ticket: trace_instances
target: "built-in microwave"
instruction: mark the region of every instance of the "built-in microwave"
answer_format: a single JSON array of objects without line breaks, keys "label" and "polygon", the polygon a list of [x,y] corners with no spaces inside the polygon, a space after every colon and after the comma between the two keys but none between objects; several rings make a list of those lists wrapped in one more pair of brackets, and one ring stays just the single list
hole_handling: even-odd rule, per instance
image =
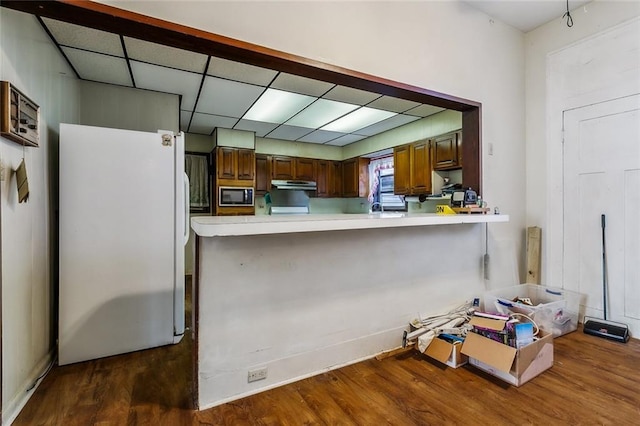
[{"label": "built-in microwave", "polygon": [[250,187],[233,187],[221,186],[219,189],[218,206],[254,206],[254,188]]}]

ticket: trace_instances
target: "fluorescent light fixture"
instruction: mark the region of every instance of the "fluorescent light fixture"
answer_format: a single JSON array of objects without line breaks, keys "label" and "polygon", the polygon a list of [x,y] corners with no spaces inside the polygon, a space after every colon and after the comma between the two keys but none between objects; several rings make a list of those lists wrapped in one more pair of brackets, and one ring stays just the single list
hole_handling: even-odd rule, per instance
[{"label": "fluorescent light fixture", "polygon": [[358,108],[359,106],[325,99],[319,99],[313,103],[285,123],[288,125],[316,129]]},{"label": "fluorescent light fixture", "polygon": [[336,132],[349,133],[373,124],[391,117],[398,114],[393,112],[380,110],[366,107],[362,107],[341,118],[334,121],[321,128],[323,130],[334,131]]},{"label": "fluorescent light fixture", "polygon": [[309,96],[273,89],[267,89],[249,110],[242,118],[247,120],[262,121],[273,123],[282,124],[298,112],[313,102],[315,98]]}]

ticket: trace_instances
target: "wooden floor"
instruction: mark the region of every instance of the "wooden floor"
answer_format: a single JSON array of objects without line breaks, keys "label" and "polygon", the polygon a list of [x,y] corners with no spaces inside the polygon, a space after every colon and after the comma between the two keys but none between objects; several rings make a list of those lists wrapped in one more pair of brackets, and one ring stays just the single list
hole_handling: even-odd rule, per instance
[{"label": "wooden floor", "polygon": [[191,340],[185,339],[178,345],[155,349],[52,369],[16,421],[15,425],[264,425],[338,424],[343,425],[436,425],[440,424],[547,425],[640,425],[640,340],[633,340],[625,345],[586,335],[578,331],[555,339],[555,359],[553,368],[519,388],[509,386],[468,366],[457,369],[444,368],[414,351],[379,360],[372,359],[207,410],[198,412],[191,409]]}]

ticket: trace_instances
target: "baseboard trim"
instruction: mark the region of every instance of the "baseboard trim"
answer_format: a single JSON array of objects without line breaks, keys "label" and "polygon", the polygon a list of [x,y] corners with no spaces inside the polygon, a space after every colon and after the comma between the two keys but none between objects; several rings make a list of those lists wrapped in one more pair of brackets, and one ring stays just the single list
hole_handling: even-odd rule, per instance
[{"label": "baseboard trim", "polygon": [[[11,425],[16,419],[29,400],[46,376],[37,381],[37,379],[46,372],[49,366],[54,360],[54,349],[46,354],[31,372],[28,377],[19,388],[19,392],[8,402],[6,406],[2,407],[2,425]],[[28,390],[33,384],[35,382],[36,382],[34,387],[32,389]]]}]

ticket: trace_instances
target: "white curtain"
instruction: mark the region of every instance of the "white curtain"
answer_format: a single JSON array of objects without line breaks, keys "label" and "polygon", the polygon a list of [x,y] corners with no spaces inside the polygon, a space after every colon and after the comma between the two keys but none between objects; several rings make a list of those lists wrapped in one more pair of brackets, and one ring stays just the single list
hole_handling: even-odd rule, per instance
[{"label": "white curtain", "polygon": [[185,154],[185,171],[190,181],[190,207],[200,209],[208,208],[210,204],[209,197],[209,182],[207,157],[204,155],[199,155]]}]

